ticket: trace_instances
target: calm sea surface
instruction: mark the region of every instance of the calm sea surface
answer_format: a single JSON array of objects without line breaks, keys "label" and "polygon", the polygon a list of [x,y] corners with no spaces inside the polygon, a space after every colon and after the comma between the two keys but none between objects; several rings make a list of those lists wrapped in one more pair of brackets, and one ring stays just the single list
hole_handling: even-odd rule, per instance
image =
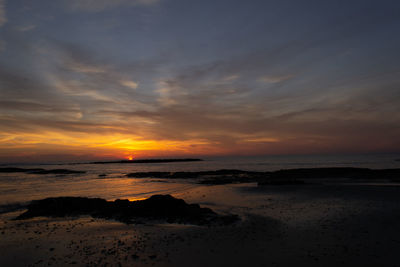
[{"label": "calm sea surface", "polygon": [[[99,197],[111,200],[119,198],[138,199],[155,194],[172,194],[199,187],[194,181],[184,180],[138,179],[125,177],[126,173],[137,172],[162,171],[193,171],[227,169],[235,169],[261,171],[272,171],[282,169],[322,167],[356,167],[380,169],[385,168],[400,168],[400,154],[376,154],[372,155],[346,155],[302,156],[268,156],[246,157],[225,157],[203,158],[205,161],[195,162],[161,163],[151,164],[79,164],[75,165],[65,164],[45,164],[1,165],[0,167],[12,166],[26,168],[62,169],[83,170],[86,174],[50,175],[41,175],[18,173],[0,173],[0,213],[5,205],[17,203],[24,203],[31,200],[54,196],[76,196]],[[107,176],[99,177],[100,173]]]}]

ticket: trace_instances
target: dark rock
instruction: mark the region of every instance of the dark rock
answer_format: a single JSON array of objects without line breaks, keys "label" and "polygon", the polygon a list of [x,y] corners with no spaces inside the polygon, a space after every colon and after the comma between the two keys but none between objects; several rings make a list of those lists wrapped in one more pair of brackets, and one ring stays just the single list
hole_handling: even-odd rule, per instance
[{"label": "dark rock", "polygon": [[295,179],[267,179],[263,181],[259,181],[258,184],[259,186],[266,185],[300,185],[305,184],[305,182],[301,180]]},{"label": "dark rock", "polygon": [[271,178],[301,179],[310,178],[308,179],[323,178],[339,178],[362,179],[389,179],[396,178],[400,177],[400,169],[374,169],[362,168],[340,167],[333,168],[310,168],[294,169],[282,170],[276,171],[271,173]]},{"label": "dark rock", "polygon": [[10,167],[6,167],[4,168],[0,168],[0,173],[7,173],[24,172],[29,172],[41,171],[45,170],[40,168],[30,169],[18,168]]},{"label": "dark rock", "polygon": [[24,209],[26,208],[26,204],[20,203],[14,203],[10,204],[0,205],[0,214],[12,212]]},{"label": "dark rock", "polygon": [[210,171],[188,172],[139,172],[127,174],[127,177],[138,178],[157,178],[180,179],[189,179],[207,177],[219,177],[223,176],[228,177],[228,176],[243,177],[248,177],[252,176],[254,177],[259,176],[265,174],[264,172],[256,172],[239,170],[231,169],[221,169],[223,170]]},{"label": "dark rock", "polygon": [[169,172],[138,172],[134,173],[130,173],[126,175],[127,177],[138,178],[170,178],[171,173]]},{"label": "dark rock", "polygon": [[237,183],[246,183],[255,182],[259,180],[265,176],[257,175],[253,175],[255,174],[251,175],[231,175],[215,176],[204,179],[198,182],[199,184],[216,185],[230,184]]},{"label": "dark rock", "polygon": [[127,174],[127,177],[136,178],[152,178],[175,179],[200,179],[199,183],[202,184],[216,185],[236,183],[243,183],[256,182],[261,185],[268,184],[272,185],[287,184],[304,184],[303,179],[336,178],[361,179],[390,179],[396,182],[400,177],[400,169],[375,169],[361,168],[339,167],[335,167],[331,168],[307,168],[280,170],[271,172],[259,172],[255,171],[231,170],[227,169],[212,171],[186,172],[139,172]]},{"label": "dark rock", "polygon": [[53,169],[51,170],[43,170],[33,171],[29,171],[29,173],[38,174],[78,174],[85,173],[85,171],[70,170],[66,169]]},{"label": "dark rock", "polygon": [[122,200],[108,201],[99,198],[65,197],[48,198],[41,200],[33,201],[28,206],[28,211],[15,218],[18,220],[31,218],[39,216],[62,217],[69,216],[90,215],[96,218],[112,219],[127,223],[132,223],[138,219],[143,219],[160,220],[171,223],[185,223],[201,225],[206,224],[229,224],[238,220],[238,216],[234,215],[221,216],[217,214],[208,208],[202,208],[197,204],[187,204],[184,200],[175,198],[169,195],[154,195],[148,199],[137,201]]},{"label": "dark rock", "polygon": [[371,178],[375,179],[379,178],[383,178],[387,179],[400,177],[400,169],[374,169],[362,168],[340,167],[335,167],[333,168],[306,168],[294,169],[280,170],[272,172],[259,172],[253,171],[231,170],[204,171],[196,172],[140,172],[127,174],[128,177],[141,178],[172,178],[170,179],[179,178],[224,178],[226,179],[231,178],[240,179],[245,182],[250,181],[256,181],[264,178],[273,179],[288,178],[292,179],[301,178],[354,178],[356,179],[361,178],[366,179]]},{"label": "dark rock", "polygon": [[21,168],[17,168],[7,167],[5,168],[0,168],[0,173],[8,173],[21,172],[33,174],[72,174],[85,173],[84,171],[80,171],[64,169],[57,169],[47,170],[40,168],[27,169]]},{"label": "dark rock", "polygon": [[81,215],[88,214],[106,205],[107,201],[103,199],[97,198],[71,197],[59,197],[55,198],[48,198],[40,200],[32,201],[28,206],[28,210],[24,213],[17,217],[17,219],[24,219],[36,217],[41,216],[60,217],[71,216],[77,216]]}]

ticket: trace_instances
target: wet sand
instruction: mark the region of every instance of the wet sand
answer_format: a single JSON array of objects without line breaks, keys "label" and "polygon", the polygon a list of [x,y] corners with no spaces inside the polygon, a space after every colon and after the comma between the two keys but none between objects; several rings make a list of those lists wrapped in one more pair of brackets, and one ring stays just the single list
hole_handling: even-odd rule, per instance
[{"label": "wet sand", "polygon": [[233,213],[241,216],[241,222],[227,226],[202,226],[171,224],[154,224],[148,223],[131,225],[87,217],[73,218],[37,218],[21,221],[10,220],[20,214],[16,212],[1,215],[0,226],[0,266],[181,266],[379,266],[398,266],[397,253],[400,243],[400,188],[397,184],[326,183],[328,182],[315,182],[304,185],[257,186],[253,183],[249,184],[201,186],[173,196],[184,199],[189,203],[198,203],[203,207],[208,207],[219,213]]}]

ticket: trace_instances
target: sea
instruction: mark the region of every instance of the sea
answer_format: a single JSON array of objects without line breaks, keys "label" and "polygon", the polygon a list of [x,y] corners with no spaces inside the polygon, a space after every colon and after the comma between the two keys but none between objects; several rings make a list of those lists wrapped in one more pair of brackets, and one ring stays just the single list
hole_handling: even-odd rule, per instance
[{"label": "sea", "polygon": [[227,169],[236,169],[252,171],[273,171],[283,169],[328,167],[350,167],[380,169],[400,168],[400,153],[386,154],[340,155],[298,155],[256,156],[204,157],[202,161],[186,162],[131,164],[114,163],[110,164],[96,164],[61,162],[56,163],[14,164],[0,164],[0,168],[9,167],[77,170],[86,172],[81,174],[45,174],[13,173],[0,173],[0,213],[6,212],[9,208],[28,203],[32,200],[41,199],[47,197],[70,196],[97,197],[109,200],[120,199],[128,199],[133,200],[145,198],[155,194],[172,194],[181,193],[203,185],[199,185],[194,180],[185,179],[127,178],[126,174],[134,172],[141,172],[164,171],[168,172],[185,171],[197,171]]}]

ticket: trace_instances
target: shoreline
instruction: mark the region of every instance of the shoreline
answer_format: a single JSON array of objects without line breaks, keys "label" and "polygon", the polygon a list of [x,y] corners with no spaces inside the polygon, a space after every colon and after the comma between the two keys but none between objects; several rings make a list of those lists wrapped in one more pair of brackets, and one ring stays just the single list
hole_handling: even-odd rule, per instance
[{"label": "shoreline", "polygon": [[204,186],[174,195],[190,203],[196,203],[222,214],[227,212],[238,214],[242,220],[236,224],[220,226],[204,226],[163,223],[149,221],[130,225],[115,221],[88,217],[88,216],[56,218],[40,217],[19,221],[8,220],[18,213],[0,215],[1,250],[8,252],[0,257],[1,266],[39,266],[45,265],[68,266],[205,266],[252,266],[256,265],[289,266],[293,265],[306,266],[392,266],[396,259],[395,251],[400,240],[400,233],[397,229],[400,197],[400,187],[348,186],[337,184],[311,184],[307,186],[292,185],[272,186],[257,186],[250,184]]},{"label": "shoreline", "polygon": [[[61,213],[62,217],[41,213],[23,220],[12,220],[25,212],[28,206],[10,205],[10,212],[0,213],[0,250],[7,251],[0,256],[0,266],[156,266],[257,266],[261,265],[276,266],[392,266],[396,259],[395,249],[400,242],[400,232],[397,227],[400,213],[400,187],[394,182],[400,169],[330,168],[303,168],[267,172],[227,170],[184,172],[139,172],[134,175],[143,177],[112,176],[96,177],[100,171],[85,180],[85,176],[70,174],[59,175],[54,173],[42,174],[27,174],[18,171],[11,177],[19,177],[19,173],[23,173],[28,181],[35,181],[34,176],[48,182],[77,183],[82,186],[89,182],[96,188],[105,187],[105,191],[94,192],[100,197],[110,188],[116,185],[133,189],[138,188],[147,194],[154,191],[156,186],[162,185],[173,198],[182,200],[189,205],[199,204],[199,208],[209,209],[219,216],[236,215],[241,219],[231,224],[201,224],[188,220],[168,220],[168,216],[161,218],[130,218],[122,220],[124,211],[117,205],[128,206],[134,201],[114,201],[111,196],[106,202],[112,206],[108,216],[90,216],[97,213],[98,209],[87,211],[84,205],[78,204],[78,212]],[[93,191],[80,191],[82,196]],[[374,182],[393,186],[377,186]],[[122,195],[130,197],[128,191]],[[56,202],[59,195],[53,196]]]}]

